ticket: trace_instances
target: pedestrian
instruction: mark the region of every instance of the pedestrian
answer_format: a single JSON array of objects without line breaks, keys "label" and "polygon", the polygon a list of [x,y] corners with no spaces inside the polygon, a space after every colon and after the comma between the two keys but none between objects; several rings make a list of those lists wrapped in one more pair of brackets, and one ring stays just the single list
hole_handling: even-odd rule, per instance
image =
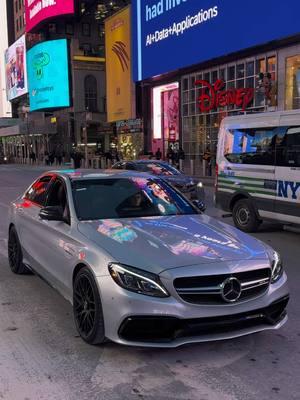
[{"label": "pedestrian", "polygon": [[212,155],[210,151],[209,147],[207,147],[205,153],[204,151],[203,160],[207,161],[206,162],[206,167],[207,175],[210,176],[212,175],[212,166],[211,162],[212,158]]},{"label": "pedestrian", "polygon": [[183,169],[183,163],[185,160],[185,153],[182,147],[179,147],[178,156],[178,168]]},{"label": "pedestrian", "polygon": [[169,163],[173,165],[173,164],[175,160],[175,155],[174,151],[170,145],[167,152],[167,159],[169,162]]},{"label": "pedestrian", "polygon": [[162,154],[160,149],[159,147],[155,154],[156,160],[161,160],[162,156]]},{"label": "pedestrian", "polygon": [[54,152],[52,151],[49,156],[49,165],[52,166],[54,162],[55,158]]},{"label": "pedestrian", "polygon": [[45,163],[48,167],[49,163],[49,152],[46,150],[44,154],[44,157]]},{"label": "pedestrian", "polygon": [[36,155],[34,151],[32,150],[30,154],[30,159],[32,164],[35,164],[36,162]]},{"label": "pedestrian", "polygon": [[82,154],[79,150],[76,150],[72,153],[71,158],[73,159],[74,165],[74,169],[79,169],[81,166],[81,160],[83,159],[83,155]]}]

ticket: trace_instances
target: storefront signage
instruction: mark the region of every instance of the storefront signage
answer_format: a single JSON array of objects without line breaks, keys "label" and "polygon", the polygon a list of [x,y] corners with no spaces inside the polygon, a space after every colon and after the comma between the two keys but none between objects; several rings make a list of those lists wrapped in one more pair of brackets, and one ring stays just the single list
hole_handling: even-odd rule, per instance
[{"label": "storefront signage", "polygon": [[130,119],[132,120],[128,120],[118,121],[116,124],[118,133],[138,133],[142,132],[143,128],[142,120],[140,119]]},{"label": "storefront signage", "polygon": [[241,88],[237,89],[233,88],[232,89],[224,90],[225,86],[225,82],[222,80],[217,80],[213,85],[206,81],[202,80],[195,81],[195,86],[202,87],[202,92],[198,99],[198,104],[201,112],[206,113],[219,108],[223,108],[231,105],[235,105],[245,111],[250,104],[252,103],[254,96],[255,91],[254,88]]},{"label": "storefront signage", "polygon": [[45,20],[62,15],[70,14],[74,14],[74,0],[25,0],[25,5],[26,27],[26,32],[30,32],[40,23]]},{"label": "storefront signage", "polygon": [[11,46],[6,50],[5,55],[6,84],[7,99],[10,101],[14,99],[27,93],[28,91],[27,79],[26,62],[26,42],[25,35],[23,35]]},{"label": "storefront signage", "polygon": [[30,111],[53,108],[70,107],[69,76],[68,48],[66,39],[61,39],[40,43],[29,50],[27,54],[27,66],[29,86]]},{"label": "storefront signage", "polygon": [[139,81],[200,63],[208,60],[272,41],[282,39],[300,33],[299,17],[300,13],[300,0],[277,1],[272,4],[258,0],[247,1],[231,0],[134,0],[132,4],[132,16],[134,75],[134,80]]}]

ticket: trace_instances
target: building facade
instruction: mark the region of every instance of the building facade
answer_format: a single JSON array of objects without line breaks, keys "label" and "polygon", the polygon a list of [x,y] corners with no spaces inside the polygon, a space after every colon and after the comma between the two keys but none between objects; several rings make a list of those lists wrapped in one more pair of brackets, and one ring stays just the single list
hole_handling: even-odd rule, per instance
[{"label": "building facade", "polygon": [[[69,102],[64,106],[57,107],[54,102],[50,107],[33,109],[30,103],[30,81],[29,85],[29,94],[18,97],[12,100],[13,112],[14,116],[19,118],[20,123],[11,136],[7,130],[2,132],[3,141],[15,160],[29,161],[29,156],[32,151],[36,154],[38,161],[43,162],[46,153],[63,153],[67,161],[75,146],[91,158],[98,154],[107,152],[115,142],[116,131],[113,125],[107,123],[106,112],[105,44],[104,19],[114,13],[127,4],[127,1],[88,0],[83,2],[75,1],[57,1],[53,6],[59,10],[63,8],[73,6],[72,11],[62,16],[54,10],[50,19],[47,14],[47,9],[42,10],[37,23],[30,21],[24,24],[24,13],[27,5],[31,7],[35,5],[35,1],[29,3],[25,0],[14,0],[13,4],[15,41],[26,30],[26,39],[27,53],[37,45],[62,39],[67,41],[67,55],[69,76],[68,89]],[[28,77],[37,72],[31,69],[36,67],[28,63]],[[62,95],[67,90],[63,84],[61,90]]]},{"label": "building facade", "polygon": [[[219,127],[223,118],[229,116],[300,108],[299,28],[295,17],[284,14],[280,16],[280,10],[288,6],[291,15],[300,4],[293,0],[289,0],[286,4],[273,11],[273,17],[281,18],[281,25],[277,26],[274,22],[264,20],[260,14],[255,12],[255,4],[246,16],[244,10],[233,9],[228,3],[205,9],[199,9],[199,4],[183,3],[171,9],[160,8],[158,13],[155,7],[150,9],[145,2],[141,0],[141,9],[134,8],[135,21],[133,43],[136,55],[134,73],[140,89],[140,97],[142,104],[138,112],[146,118],[144,122],[147,151],[154,154],[160,147],[166,159],[171,147],[176,153],[181,146],[184,150],[186,168],[200,175],[210,175],[214,173]],[[252,37],[242,32],[249,21],[253,27]],[[151,57],[156,59],[155,65],[149,64]]]}]

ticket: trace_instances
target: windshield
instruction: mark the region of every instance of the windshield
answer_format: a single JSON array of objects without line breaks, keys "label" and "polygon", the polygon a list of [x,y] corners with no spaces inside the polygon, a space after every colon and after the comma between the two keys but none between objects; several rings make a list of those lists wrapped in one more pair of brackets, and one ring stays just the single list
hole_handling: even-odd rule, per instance
[{"label": "windshield", "polygon": [[151,173],[151,174],[160,176],[164,175],[165,176],[179,175],[180,173],[177,169],[168,164],[164,163],[159,163],[151,162],[147,163],[139,163],[136,168],[140,171]]},{"label": "windshield", "polygon": [[158,216],[182,215],[197,214],[196,208],[191,204],[173,188],[159,179],[135,178],[136,177],[128,178],[113,179],[109,178],[88,180],[79,180],[73,182],[73,195],[75,207],[78,219],[83,220],[113,219],[118,218],[132,218]]}]

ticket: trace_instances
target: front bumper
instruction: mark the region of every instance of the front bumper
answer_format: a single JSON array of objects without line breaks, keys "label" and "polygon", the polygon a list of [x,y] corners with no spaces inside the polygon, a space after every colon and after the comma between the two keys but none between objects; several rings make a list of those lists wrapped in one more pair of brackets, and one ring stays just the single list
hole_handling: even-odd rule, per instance
[{"label": "front bumper", "polygon": [[289,294],[286,274],[275,285],[271,285],[265,295],[242,303],[223,305],[196,305],[187,303],[173,295],[168,298],[159,299],[129,292],[121,288],[113,282],[111,276],[99,277],[98,281],[102,302],[106,337],[115,342],[127,345],[151,347],[162,347],[171,348],[192,343],[229,339],[267,330],[279,329],[287,320],[286,308]]}]

